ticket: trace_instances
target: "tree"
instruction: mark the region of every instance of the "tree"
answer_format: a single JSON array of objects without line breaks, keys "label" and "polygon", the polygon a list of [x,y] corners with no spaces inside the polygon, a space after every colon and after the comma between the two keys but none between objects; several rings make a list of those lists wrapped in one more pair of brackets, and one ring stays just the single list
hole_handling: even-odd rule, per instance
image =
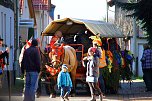
[{"label": "tree", "polygon": [[[150,45],[152,46],[152,39],[151,41],[152,37],[152,8],[151,10],[152,4],[152,0],[137,0],[140,2],[134,3],[132,2],[128,3],[124,3],[118,2],[115,0],[115,5],[116,5],[122,8],[122,10],[124,10],[128,12],[130,12],[130,14],[126,16],[132,17],[136,19],[136,22],[137,20],[140,27],[141,27],[143,31],[146,31],[147,37],[147,39]],[[132,1],[134,0],[129,0]]]}]

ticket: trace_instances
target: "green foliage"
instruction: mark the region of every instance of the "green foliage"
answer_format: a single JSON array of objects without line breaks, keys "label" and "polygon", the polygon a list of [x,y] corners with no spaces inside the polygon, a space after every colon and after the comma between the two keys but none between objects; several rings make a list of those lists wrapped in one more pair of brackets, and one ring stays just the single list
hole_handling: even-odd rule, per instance
[{"label": "green foliage", "polygon": [[143,80],[143,77],[138,77],[134,78],[137,80]]},{"label": "green foliage", "polygon": [[137,0],[128,0],[129,3],[132,3],[136,1]]},{"label": "green foliage", "polygon": [[142,30],[143,30],[147,32],[147,40],[148,40],[150,45],[152,46],[152,39],[151,41],[152,35],[152,8],[151,10],[152,4],[152,0],[140,0],[139,2],[135,3],[127,3],[115,2],[116,5],[120,7],[124,10],[128,12],[132,12],[131,13],[130,15],[126,15],[134,18],[140,23]]}]

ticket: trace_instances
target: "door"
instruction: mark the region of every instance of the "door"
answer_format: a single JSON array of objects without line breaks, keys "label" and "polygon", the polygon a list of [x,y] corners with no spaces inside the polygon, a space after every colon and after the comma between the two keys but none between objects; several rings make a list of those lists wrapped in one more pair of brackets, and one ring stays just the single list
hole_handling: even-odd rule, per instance
[{"label": "door", "polygon": [[143,76],[142,67],[140,59],[142,58],[143,51],[144,49],[143,48],[143,44],[138,44],[138,76]]}]

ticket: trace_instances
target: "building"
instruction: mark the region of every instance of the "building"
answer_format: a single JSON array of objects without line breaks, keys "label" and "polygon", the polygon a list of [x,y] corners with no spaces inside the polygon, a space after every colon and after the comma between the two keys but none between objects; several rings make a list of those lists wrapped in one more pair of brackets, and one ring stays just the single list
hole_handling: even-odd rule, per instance
[{"label": "building", "polygon": [[33,37],[37,36],[36,31],[37,29],[36,28],[37,26],[36,19],[33,6],[32,4],[32,0],[20,0],[19,5],[19,37],[21,42],[20,41],[20,46],[22,47],[23,45],[21,43],[23,42],[24,42],[32,37]]},{"label": "building", "polygon": [[[0,37],[4,39],[3,42],[4,40],[4,44],[8,45],[6,46],[10,48],[9,61],[9,66],[7,66],[9,70],[13,70],[14,68],[13,69],[14,57],[14,49],[15,51],[14,44],[14,2],[11,0],[0,0]],[[7,47],[3,47],[5,51],[5,49]],[[6,67],[5,70],[7,69]]]},{"label": "building", "polygon": [[[51,4],[51,0],[20,0],[20,20],[19,27],[20,25],[19,31],[21,38],[22,42],[25,42],[26,39],[30,39],[31,35],[32,36],[36,38],[40,38],[41,40],[41,33],[44,29],[53,19],[54,14],[54,10],[55,6]],[[43,44],[42,42],[43,48],[48,42],[49,38],[47,37],[46,36],[43,40]]]},{"label": "building", "polygon": [[[36,19],[37,23],[37,35],[40,39],[41,33],[46,27],[46,26],[54,19],[50,17],[50,12],[54,12],[52,11],[52,7],[53,7],[55,6],[52,6],[51,1],[52,0],[31,0],[33,1],[33,5],[35,12]],[[42,42],[43,48],[48,42],[48,38],[46,37],[43,38],[43,44]]]},{"label": "building", "polygon": [[[135,60],[133,64],[132,70],[134,74],[134,75],[138,76],[142,76],[143,75],[142,70],[140,59],[141,59],[143,51],[143,44],[147,43],[147,41],[144,36],[143,31],[140,29],[139,28],[134,19],[127,17],[126,18],[127,13],[128,15],[129,13],[122,10],[122,9],[115,5],[115,23],[120,29],[121,27],[122,32],[127,36],[125,40],[126,40],[126,43],[122,43],[120,46],[122,47],[120,48],[131,50],[132,54],[133,53]],[[128,0],[110,0],[111,7],[112,6],[115,4],[112,2],[116,1],[123,2],[128,2]],[[137,0],[133,0],[135,1]]]}]

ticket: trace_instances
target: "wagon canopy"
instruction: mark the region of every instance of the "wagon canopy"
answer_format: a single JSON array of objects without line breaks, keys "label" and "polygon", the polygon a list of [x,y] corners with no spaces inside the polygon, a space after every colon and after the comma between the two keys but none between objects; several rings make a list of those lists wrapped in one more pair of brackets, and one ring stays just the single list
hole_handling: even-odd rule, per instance
[{"label": "wagon canopy", "polygon": [[74,34],[75,34],[81,31],[89,30],[93,34],[95,35],[99,33],[101,37],[111,37],[111,38],[113,37],[118,38],[125,37],[125,35],[113,24],[101,21],[91,20],[80,19],[72,18],[66,18],[62,19],[56,20],[50,23],[45,29],[42,33],[43,36],[50,36],[54,35],[55,32],[59,30],[60,31],[63,33],[63,36]]}]

